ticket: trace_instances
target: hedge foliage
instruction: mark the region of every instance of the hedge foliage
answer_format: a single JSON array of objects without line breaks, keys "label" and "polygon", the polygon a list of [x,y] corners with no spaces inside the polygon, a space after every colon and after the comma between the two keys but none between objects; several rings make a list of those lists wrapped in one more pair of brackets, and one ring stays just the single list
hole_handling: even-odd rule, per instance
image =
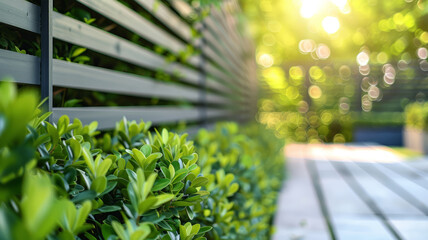
[{"label": "hedge foliage", "polygon": [[76,118],[72,123],[67,116],[62,116],[57,123],[52,124],[46,121],[50,113],[42,113],[37,104],[39,94],[30,90],[17,90],[16,85],[9,82],[1,82],[0,90],[0,239],[160,239],[164,240],[219,239],[268,239],[271,231],[271,225],[282,174],[282,154],[278,151],[283,145],[256,125],[242,131],[235,123],[219,124],[215,131],[200,130],[194,142],[187,140],[187,134],[180,135],[166,130],[150,132],[150,123],[123,120],[117,124],[114,131],[103,133],[97,130],[97,122],[85,126]]},{"label": "hedge foliage", "polygon": [[422,103],[417,102],[409,104],[408,104],[405,109],[405,121],[406,127],[428,131],[428,103]]}]

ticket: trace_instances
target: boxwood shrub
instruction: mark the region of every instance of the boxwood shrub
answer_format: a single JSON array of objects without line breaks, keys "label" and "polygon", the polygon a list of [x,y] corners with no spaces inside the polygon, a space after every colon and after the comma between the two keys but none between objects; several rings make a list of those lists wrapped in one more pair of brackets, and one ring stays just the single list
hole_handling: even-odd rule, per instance
[{"label": "boxwood shrub", "polygon": [[51,113],[43,113],[38,106],[38,94],[31,90],[18,90],[12,82],[0,82],[0,239],[119,239],[123,240],[146,239],[176,240],[209,239],[269,239],[272,228],[272,221],[278,193],[281,183],[283,159],[279,150],[283,144],[256,125],[240,130],[235,123],[220,123],[214,131],[201,130],[193,141],[187,140],[187,134],[180,135],[164,129],[151,131],[151,123],[121,120],[111,132],[98,132],[96,122],[84,126],[78,119],[71,120],[63,115],[55,124],[45,121]]}]

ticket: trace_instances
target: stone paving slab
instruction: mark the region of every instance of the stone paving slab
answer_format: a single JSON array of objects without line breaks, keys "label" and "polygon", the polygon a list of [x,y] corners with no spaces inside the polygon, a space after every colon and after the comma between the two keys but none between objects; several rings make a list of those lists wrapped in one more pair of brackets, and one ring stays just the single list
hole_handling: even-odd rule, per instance
[{"label": "stone paving slab", "polygon": [[411,218],[405,219],[401,218],[397,219],[391,218],[390,220],[392,224],[398,231],[402,238],[408,240],[424,240],[428,239],[428,218],[426,217],[422,217],[420,218]]},{"label": "stone paving slab", "polygon": [[298,240],[337,239],[350,240],[356,239],[373,240],[403,239],[416,240],[428,239],[428,158],[422,158],[412,161],[405,160],[386,147],[371,145],[335,145],[331,144],[321,145],[313,145],[295,144],[286,147],[288,178],[285,183],[278,202],[278,211],[275,218],[276,232],[272,239],[279,240],[285,240],[289,239]]},{"label": "stone paving slab", "polygon": [[285,183],[279,199],[280,203],[276,214],[275,223],[277,231],[273,237],[274,240],[299,239],[327,240],[330,239],[325,221],[320,209],[319,203],[317,199],[315,191],[311,182],[310,176],[305,164],[301,157],[291,157],[287,159],[288,178]]}]

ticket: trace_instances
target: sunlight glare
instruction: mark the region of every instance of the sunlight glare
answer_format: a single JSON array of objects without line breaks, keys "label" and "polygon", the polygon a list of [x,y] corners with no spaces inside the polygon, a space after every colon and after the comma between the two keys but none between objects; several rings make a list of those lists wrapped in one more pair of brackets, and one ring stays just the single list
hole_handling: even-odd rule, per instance
[{"label": "sunlight glare", "polygon": [[331,2],[339,8],[342,9],[347,5],[347,0],[330,0]]},{"label": "sunlight glare", "polygon": [[325,31],[329,34],[333,34],[337,32],[339,30],[340,26],[339,20],[336,17],[328,16],[324,18],[322,22],[322,25]]},{"label": "sunlight glare", "polygon": [[320,8],[321,6],[321,0],[302,0],[302,4],[300,9],[300,13],[303,18],[309,18],[315,15]]}]

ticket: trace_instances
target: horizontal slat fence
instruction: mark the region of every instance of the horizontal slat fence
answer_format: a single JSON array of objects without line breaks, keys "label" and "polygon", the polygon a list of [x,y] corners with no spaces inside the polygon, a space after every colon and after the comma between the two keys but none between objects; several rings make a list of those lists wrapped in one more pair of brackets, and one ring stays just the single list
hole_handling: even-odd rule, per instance
[{"label": "horizontal slat fence", "polygon": [[[59,41],[78,46],[111,59],[155,72],[162,72],[177,80],[173,82],[163,81],[153,76],[147,76],[110,69],[101,66],[74,63],[52,58],[48,61],[36,56],[0,49],[0,79],[6,76],[11,76],[19,83],[34,85],[40,85],[42,89],[57,87],[116,94],[133,97],[154,98],[169,101],[187,101],[187,105],[159,105],[120,107],[97,106],[91,107],[54,107],[48,110],[53,111],[52,122],[57,121],[60,116],[66,114],[72,118],[79,117],[84,124],[97,120],[101,129],[110,129],[125,115],[130,121],[143,119],[157,124],[172,124],[183,121],[204,124],[218,120],[247,120],[252,117],[256,108],[257,88],[254,58],[254,48],[234,24],[235,19],[232,14],[240,9],[234,1],[224,1],[222,8],[213,7],[209,16],[198,22],[188,20],[189,14],[195,14],[199,11],[193,8],[186,2],[179,0],[166,2],[155,0],[136,0],[135,4],[147,11],[157,21],[152,21],[137,11],[116,0],[77,0],[80,5],[98,14],[124,29],[176,56],[184,52],[191,46],[197,52],[183,61],[171,61],[163,54],[156,51],[152,48],[134,42],[105,30],[52,10],[52,6],[43,10],[46,5],[52,4],[52,0],[48,0],[40,6],[24,0],[0,0],[0,23],[38,35],[51,37],[48,47],[41,48],[42,58],[53,46],[53,41]],[[51,20],[51,26],[42,26],[42,18],[47,23]],[[42,37],[42,46],[46,45],[46,39]],[[47,16],[40,16],[47,11]],[[160,21],[163,26],[155,23]],[[196,30],[198,37],[194,37]]]}]

